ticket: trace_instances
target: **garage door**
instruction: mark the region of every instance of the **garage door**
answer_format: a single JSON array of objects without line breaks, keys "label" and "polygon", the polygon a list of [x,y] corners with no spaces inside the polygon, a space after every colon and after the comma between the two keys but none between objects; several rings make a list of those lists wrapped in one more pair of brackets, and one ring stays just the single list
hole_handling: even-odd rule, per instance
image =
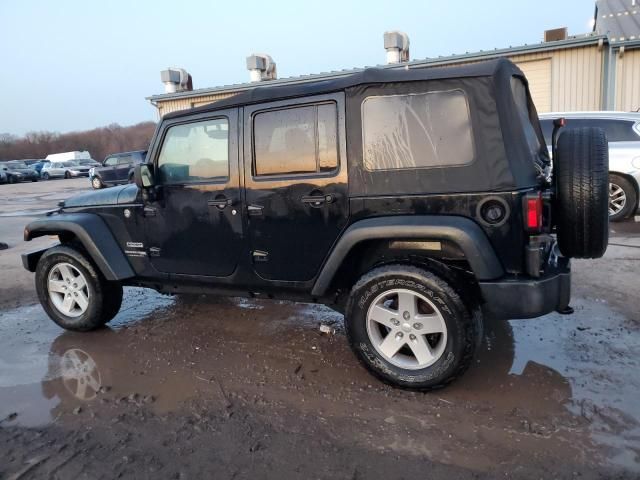
[{"label": "garage door", "polygon": [[539,113],[551,111],[551,59],[544,59],[521,62],[516,64],[524,73],[528,81],[531,94],[536,108]]}]

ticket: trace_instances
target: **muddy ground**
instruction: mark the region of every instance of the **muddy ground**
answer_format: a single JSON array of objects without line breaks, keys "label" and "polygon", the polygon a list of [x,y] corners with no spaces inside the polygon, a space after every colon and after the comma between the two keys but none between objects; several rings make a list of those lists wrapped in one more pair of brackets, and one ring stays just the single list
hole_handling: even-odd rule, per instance
[{"label": "muddy ground", "polygon": [[[0,239],[11,246],[0,253],[0,478],[432,478],[640,478],[640,318],[639,309],[640,225],[633,222],[613,226],[611,245],[604,260],[574,262],[574,316],[551,314],[537,320],[498,322],[485,319],[486,335],[475,363],[465,376],[446,389],[427,394],[397,390],[375,381],[357,362],[347,346],[341,316],[322,306],[232,298],[170,297],[139,289],[126,289],[124,307],[108,329],[84,334],[66,333],[49,320],[35,300],[31,275],[20,267],[18,254],[37,246],[21,242],[22,228],[28,220],[89,183],[84,179],[0,187]],[[319,325],[329,325],[330,334],[320,333]]]}]

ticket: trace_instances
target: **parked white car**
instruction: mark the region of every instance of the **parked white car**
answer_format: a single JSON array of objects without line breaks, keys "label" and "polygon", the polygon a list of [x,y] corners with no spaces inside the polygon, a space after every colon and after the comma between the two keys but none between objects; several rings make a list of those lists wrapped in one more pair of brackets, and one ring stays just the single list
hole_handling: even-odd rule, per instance
[{"label": "parked white car", "polygon": [[82,165],[77,161],[69,161],[61,162],[53,161],[44,165],[41,172],[41,177],[45,180],[53,178],[66,178],[89,177],[89,171],[92,167],[89,165]]},{"label": "parked white car", "polygon": [[639,209],[640,187],[640,113],[631,112],[595,111],[593,112],[560,112],[543,114],[539,115],[542,128],[547,145],[551,145],[551,137],[553,129],[553,119],[560,118],[566,118],[566,124],[563,129],[589,126],[603,128],[606,134],[609,144],[610,199],[609,204],[609,215],[611,221],[618,221],[626,219],[635,213]]}]

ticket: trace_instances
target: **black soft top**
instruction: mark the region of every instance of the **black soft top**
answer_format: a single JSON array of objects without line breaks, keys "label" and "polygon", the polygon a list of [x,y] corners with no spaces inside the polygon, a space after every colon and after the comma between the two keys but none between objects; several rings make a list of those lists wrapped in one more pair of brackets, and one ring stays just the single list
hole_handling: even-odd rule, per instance
[{"label": "black soft top", "polygon": [[[538,182],[536,164],[538,153],[532,151],[531,136],[538,137],[539,153],[546,155],[546,150],[536,111],[531,99],[523,72],[514,64],[505,58],[462,66],[430,68],[371,68],[339,78],[310,81],[293,85],[268,86],[262,85],[201,107],[168,114],[163,120],[179,121],[183,118],[212,113],[223,109],[295,98],[343,92],[347,122],[346,140],[349,169],[350,196],[387,195],[426,193],[449,193],[509,191],[534,187]],[[361,108],[364,100],[370,96],[410,94],[416,92],[442,91],[456,89],[463,90],[468,100],[470,118],[473,126],[474,160],[471,164],[456,167],[395,170],[391,176],[385,171],[367,171],[363,165],[362,115]],[[516,102],[512,83],[515,76],[525,85],[526,102]]]},{"label": "black soft top", "polygon": [[522,71],[510,61],[505,59],[497,59],[488,61],[460,66],[437,67],[408,69],[368,68],[356,73],[339,78],[323,80],[314,80],[293,85],[268,86],[259,84],[254,88],[200,107],[174,112],[166,115],[162,118],[170,119],[218,110],[223,108],[234,107],[269,101],[328,93],[344,90],[350,87],[369,84],[380,84],[396,82],[422,81],[477,77],[496,77],[509,78],[515,75],[524,77]]}]

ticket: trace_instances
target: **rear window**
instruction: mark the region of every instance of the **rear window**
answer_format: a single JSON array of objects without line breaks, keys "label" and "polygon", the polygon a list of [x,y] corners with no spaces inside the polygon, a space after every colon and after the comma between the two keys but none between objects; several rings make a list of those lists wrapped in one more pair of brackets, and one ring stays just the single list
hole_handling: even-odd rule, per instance
[{"label": "rear window", "polygon": [[542,145],[537,132],[532,123],[529,110],[529,103],[526,86],[520,77],[514,76],[511,79],[511,87],[512,93],[517,110],[525,135],[530,152],[533,157],[538,158],[541,151]]},{"label": "rear window", "polygon": [[364,167],[369,171],[425,168],[468,165],[474,161],[474,149],[471,122],[468,103],[465,93],[461,90],[452,90],[415,94],[367,97],[362,105]]}]

